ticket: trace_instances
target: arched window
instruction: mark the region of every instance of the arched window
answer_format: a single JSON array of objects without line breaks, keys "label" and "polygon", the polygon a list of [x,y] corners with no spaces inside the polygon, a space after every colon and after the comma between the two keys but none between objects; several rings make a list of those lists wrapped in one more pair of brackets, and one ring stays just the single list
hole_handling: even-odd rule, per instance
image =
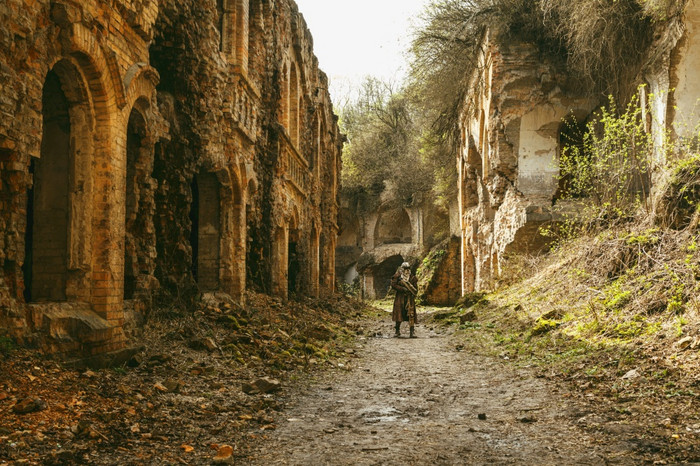
[{"label": "arched window", "polygon": [[280,101],[280,121],[283,127],[288,130],[289,126],[290,116],[289,104],[290,98],[290,78],[289,80],[290,72],[289,64],[284,64],[282,70],[282,74],[280,82],[281,86]]}]

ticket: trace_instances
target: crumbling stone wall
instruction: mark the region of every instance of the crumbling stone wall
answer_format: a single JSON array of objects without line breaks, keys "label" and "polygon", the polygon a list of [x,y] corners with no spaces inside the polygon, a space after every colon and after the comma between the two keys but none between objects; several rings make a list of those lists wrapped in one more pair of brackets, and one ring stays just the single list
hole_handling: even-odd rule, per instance
[{"label": "crumbling stone wall", "polygon": [[651,114],[648,118],[655,140],[659,162],[665,162],[665,130],[670,131],[672,138],[691,140],[697,137],[700,121],[700,81],[696,78],[700,68],[700,1],[690,0],[685,8],[684,14],[669,22],[667,29],[656,40],[641,77],[639,84],[645,84],[642,94],[642,102],[650,104]]},{"label": "crumbling stone wall", "polygon": [[[483,39],[479,65],[471,78],[470,92],[462,105],[461,144],[458,156],[459,184],[459,206],[462,242],[462,293],[488,289],[499,272],[504,257],[510,254],[537,252],[546,244],[538,231],[543,223],[557,221],[573,207],[559,200],[558,159],[563,137],[572,137],[567,127],[584,124],[598,102],[585,97],[585,91],[560,63],[543,57],[534,45],[501,38],[488,32]],[[688,2],[683,15],[671,18],[665,31],[657,36],[636,83],[642,85],[641,100],[648,129],[655,139],[657,161],[663,164],[668,153],[666,135],[695,143],[700,117],[698,106],[700,90],[696,76],[700,68],[700,56],[697,45],[700,40],[700,2],[693,0]],[[662,170],[654,173],[656,186],[664,175]]]},{"label": "crumbling stone wall", "polygon": [[[286,297],[289,290],[314,294],[333,291],[338,177],[342,141],[324,77],[313,54],[311,37],[293,0],[141,0],[137,1],[9,0],[0,6],[0,112],[0,233],[0,332],[43,346],[46,351],[90,355],[117,351],[125,347],[124,324],[134,315],[143,317],[158,296],[188,305],[202,292],[224,292],[242,301],[245,288],[252,286]],[[294,284],[288,278],[290,265],[294,268]],[[291,250],[295,261],[286,260]]]},{"label": "crumbling stone wall", "polygon": [[537,232],[539,224],[558,220],[560,206],[554,206],[558,187],[558,161],[561,131],[565,126],[563,119],[585,121],[594,104],[583,96],[583,90],[566,73],[562,64],[544,60],[535,45],[505,40],[487,33],[483,40],[477,69],[471,78],[470,91],[462,106],[461,129],[461,145],[458,157],[459,187],[459,204],[462,244],[462,293],[488,288],[499,271],[504,256],[510,253],[524,253],[537,251],[545,243]]},{"label": "crumbling stone wall", "polygon": [[[48,351],[73,351],[88,355],[112,351],[124,347],[123,310],[126,171],[135,172],[126,167],[128,118],[137,106],[145,112],[154,110],[157,72],[148,66],[148,46],[157,12],[157,2],[31,1],[11,0],[0,5],[0,79],[3,117],[0,123],[0,177],[3,181],[0,230],[3,239],[0,290],[0,329],[25,341],[34,331],[50,337],[35,340]],[[142,141],[157,135],[162,126],[152,123],[142,130]]]}]

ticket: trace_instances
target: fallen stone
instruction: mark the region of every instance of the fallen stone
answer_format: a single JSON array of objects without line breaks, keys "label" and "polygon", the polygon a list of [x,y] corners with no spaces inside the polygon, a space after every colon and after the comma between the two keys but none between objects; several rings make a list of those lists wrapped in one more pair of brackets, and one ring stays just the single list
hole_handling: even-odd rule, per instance
[{"label": "fallen stone", "polygon": [[91,428],[91,423],[85,420],[82,420],[77,423],[71,426],[70,430],[76,437],[83,436],[89,433]]},{"label": "fallen stone", "polygon": [[167,380],[163,382],[163,385],[166,389],[168,393],[175,393],[179,391],[184,384],[182,381],[173,379],[167,379]]},{"label": "fallen stone", "polygon": [[281,388],[281,383],[277,380],[265,377],[257,380],[251,384],[249,383],[242,383],[242,391],[247,394],[252,394],[259,393],[266,394],[271,393],[277,391]]},{"label": "fallen stone", "polygon": [[128,366],[133,368],[136,367],[140,366],[143,362],[143,357],[139,354],[135,354],[135,355],[131,357],[127,363]]},{"label": "fallen stone", "polygon": [[17,403],[13,408],[13,412],[20,414],[26,414],[41,411],[47,409],[47,403],[40,398],[36,397],[30,397],[22,400]]},{"label": "fallen stone", "polygon": [[486,420],[487,418],[486,414],[484,413],[479,413],[477,417],[478,417],[479,420]]},{"label": "fallen stone", "polygon": [[684,350],[689,349],[693,343],[693,337],[689,336],[683,338],[677,342],[677,347],[678,345],[679,349]]},{"label": "fallen stone", "polygon": [[154,385],[154,387],[155,389],[161,392],[166,393],[168,390],[164,385],[159,382]]},{"label": "fallen stone", "polygon": [[449,318],[455,315],[457,311],[452,310],[451,311],[441,312],[434,314],[433,318],[436,320],[444,320]]},{"label": "fallen stone", "polygon": [[560,318],[561,318],[561,311],[557,309],[552,309],[542,314],[539,318],[541,320],[556,320]]},{"label": "fallen stone", "polygon": [[188,343],[189,347],[195,350],[202,350],[215,351],[218,347],[212,338],[208,337],[204,338],[197,338],[191,339]]},{"label": "fallen stone", "polygon": [[170,361],[173,358],[169,355],[165,354],[160,353],[162,354],[158,354],[152,355],[149,359],[149,361],[158,363],[162,363]]},{"label": "fallen stone", "polygon": [[314,339],[319,340],[325,341],[330,340],[334,333],[331,329],[326,326],[322,324],[317,326],[316,326],[306,332],[306,336]]},{"label": "fallen stone", "polygon": [[533,416],[524,416],[517,418],[517,420],[522,423],[532,423],[537,422],[537,419]]},{"label": "fallen stone", "polygon": [[218,349],[218,347],[214,340],[212,338],[206,337],[208,338],[203,339],[203,343],[206,348],[210,351],[214,351]]}]

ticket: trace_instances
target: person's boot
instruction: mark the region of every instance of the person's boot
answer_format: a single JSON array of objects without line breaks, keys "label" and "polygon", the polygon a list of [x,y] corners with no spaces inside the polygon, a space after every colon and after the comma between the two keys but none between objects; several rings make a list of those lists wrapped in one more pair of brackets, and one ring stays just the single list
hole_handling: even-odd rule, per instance
[{"label": "person's boot", "polygon": [[395,326],[395,332],[394,337],[396,338],[400,337],[400,324],[398,321]]},{"label": "person's boot", "polygon": [[415,331],[413,326],[411,326],[410,329],[410,333],[409,337],[412,338],[417,338],[416,334],[415,336]]}]

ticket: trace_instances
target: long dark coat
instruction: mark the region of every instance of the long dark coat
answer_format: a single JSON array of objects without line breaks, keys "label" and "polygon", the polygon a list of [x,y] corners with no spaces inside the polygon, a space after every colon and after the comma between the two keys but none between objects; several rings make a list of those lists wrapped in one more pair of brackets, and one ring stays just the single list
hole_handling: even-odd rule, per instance
[{"label": "long dark coat", "polygon": [[[410,305],[415,311],[415,297],[401,285],[398,283],[401,275],[398,271],[392,276],[391,283],[391,287],[396,290],[396,295],[393,306],[392,319],[395,322],[400,322],[409,321],[408,311]],[[416,276],[412,275],[409,281],[417,290],[418,281]],[[417,322],[417,314],[416,316],[415,322]]]}]

